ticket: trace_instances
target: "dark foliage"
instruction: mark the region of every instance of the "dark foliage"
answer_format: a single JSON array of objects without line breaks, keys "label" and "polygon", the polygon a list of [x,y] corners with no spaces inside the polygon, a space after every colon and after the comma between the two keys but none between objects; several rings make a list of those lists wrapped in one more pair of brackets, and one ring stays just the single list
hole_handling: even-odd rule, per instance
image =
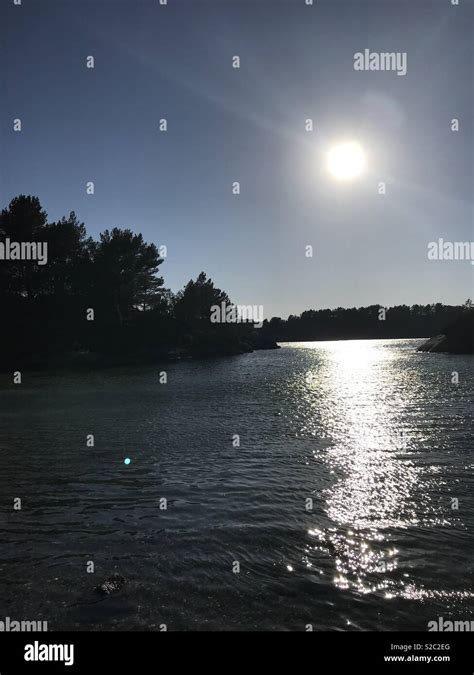
[{"label": "dark foliage", "polygon": [[38,265],[37,260],[0,260],[0,298],[3,319],[0,343],[1,351],[0,364],[2,368],[53,365],[138,362],[173,356],[231,354],[251,349],[253,327],[248,325],[211,324],[209,307],[222,302],[230,303],[229,297],[202,273],[175,296],[163,286],[163,279],[159,273],[163,262],[155,245],[144,242],[142,235],[116,228],[101,233],[98,242],[87,236],[85,226],[78,221],[74,212],[55,223],[48,223],[47,215],[36,197],[19,195],[0,213],[0,242],[47,242],[48,264]]},{"label": "dark foliage", "polygon": [[19,195],[0,214],[0,242],[46,242],[48,249],[47,264],[40,265],[34,260],[0,260],[0,298],[3,320],[0,335],[0,367],[9,369],[24,366],[35,367],[80,364],[86,365],[152,361],[157,359],[242,353],[257,348],[274,348],[276,341],[328,340],[353,338],[424,337],[436,334],[460,315],[461,307],[437,305],[393,307],[387,310],[385,320],[380,320],[380,306],[346,309],[309,310],[285,320],[273,318],[258,331],[249,323],[211,323],[211,306],[231,303],[229,297],[202,272],[175,295],[163,286],[160,268],[163,262],[155,245],[146,243],[141,234],[116,228],[101,233],[98,242],[87,236],[84,224],[79,222],[74,212],[51,224],[37,197]]},{"label": "dark foliage", "polygon": [[456,353],[459,354],[474,354],[474,309],[470,299],[464,305],[462,313],[458,315],[456,319],[444,327],[442,333],[434,336],[419,347],[419,351]]},{"label": "dark foliage", "polygon": [[298,341],[354,339],[401,338],[429,337],[441,332],[463,312],[463,306],[448,306],[438,303],[430,305],[396,306],[387,309],[384,316],[382,306],[376,305],[367,307],[344,309],[343,308],[305,311],[299,316],[289,316],[287,321],[274,317],[269,321],[264,322],[263,333],[278,341]]}]

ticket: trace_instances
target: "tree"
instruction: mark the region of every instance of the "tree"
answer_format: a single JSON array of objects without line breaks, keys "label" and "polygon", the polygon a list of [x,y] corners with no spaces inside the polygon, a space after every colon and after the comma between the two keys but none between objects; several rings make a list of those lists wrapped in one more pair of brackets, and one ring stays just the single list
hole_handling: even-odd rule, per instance
[{"label": "tree", "polygon": [[184,323],[189,327],[204,323],[210,323],[211,307],[223,303],[230,304],[230,300],[227,294],[220,289],[215,287],[211,279],[202,271],[195,280],[197,281],[190,280],[185,287],[184,290],[179,292],[176,297],[175,312],[177,319]]},{"label": "tree", "polygon": [[[47,215],[41,206],[38,197],[20,195],[12,199],[7,209],[3,209],[0,215],[0,237],[4,242],[7,238],[12,242],[41,242],[45,241]],[[6,260],[1,262],[0,269],[0,287],[2,294],[32,298],[41,292],[41,283],[42,271],[35,260]]]},{"label": "tree", "polygon": [[131,230],[114,228],[100,234],[100,241],[95,246],[93,251],[94,271],[94,279],[99,300],[108,309],[115,313],[120,324],[129,319],[134,310],[141,310],[145,311],[161,303],[163,278],[157,276],[159,265],[164,261],[159,256],[157,248],[154,244],[145,244],[142,234],[134,234]]},{"label": "tree", "polygon": [[91,260],[93,248],[93,239],[87,238],[85,225],[79,222],[74,211],[71,211],[68,218],[64,217],[57,222],[48,224],[45,229],[45,239],[48,244],[48,264],[44,271],[43,293],[57,296],[58,300],[70,295],[83,296],[87,294],[90,286]]}]

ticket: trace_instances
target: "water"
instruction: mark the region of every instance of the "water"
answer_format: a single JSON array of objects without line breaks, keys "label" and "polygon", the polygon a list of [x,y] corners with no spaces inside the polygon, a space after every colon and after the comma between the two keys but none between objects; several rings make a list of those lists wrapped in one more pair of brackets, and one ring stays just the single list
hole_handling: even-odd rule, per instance
[{"label": "water", "polygon": [[[472,467],[472,357],[416,353],[417,339],[293,344],[267,351],[211,361],[177,363],[166,366],[168,384],[160,384],[160,368],[113,369],[96,373],[24,374],[21,386],[2,375],[0,394],[0,619],[47,620],[51,629],[183,629],[307,630],[310,623],[314,630],[426,630],[430,619],[472,619],[473,524]],[[102,600],[92,590],[112,573],[122,574],[128,582],[119,593]],[[12,510],[15,497],[22,498],[22,511]],[[87,434],[94,434],[94,447],[86,447]],[[95,573],[87,573],[88,561],[94,562]],[[454,370],[460,383],[452,383]]]}]

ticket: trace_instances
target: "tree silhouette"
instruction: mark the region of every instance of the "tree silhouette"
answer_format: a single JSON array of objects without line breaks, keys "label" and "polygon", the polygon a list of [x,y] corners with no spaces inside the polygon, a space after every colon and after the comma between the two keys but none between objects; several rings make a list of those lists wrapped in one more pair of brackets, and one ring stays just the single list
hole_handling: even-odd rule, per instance
[{"label": "tree silhouette", "polygon": [[163,278],[157,276],[159,266],[163,261],[159,256],[157,248],[154,244],[146,244],[141,234],[134,234],[130,229],[122,230],[114,227],[111,231],[107,230],[100,235],[100,241],[93,249],[93,274],[99,301],[105,306],[113,309],[121,326],[125,320],[129,320],[134,310],[141,310],[145,311],[157,306],[162,301],[161,288],[163,284]]},{"label": "tree silhouette", "polygon": [[[45,242],[47,227],[47,214],[42,208],[38,198],[30,196],[20,195],[12,200],[7,209],[3,209],[0,215],[0,238],[5,242],[7,238],[14,242]],[[0,270],[0,293],[31,298],[42,292],[42,271],[37,264],[33,264],[29,261],[15,260],[1,261]]]},{"label": "tree silhouette", "polygon": [[190,280],[182,291],[177,294],[175,306],[175,314],[177,318],[189,327],[195,326],[204,323],[210,323],[211,307],[223,303],[230,304],[230,300],[227,294],[220,289],[215,287],[211,279],[202,271],[198,276],[195,281]]},{"label": "tree silhouette", "polygon": [[[155,245],[145,242],[142,235],[127,229],[112,228],[101,233],[97,241],[87,236],[86,228],[73,211],[56,222],[48,223],[48,218],[37,197],[18,195],[0,214],[0,240],[18,242],[45,242],[48,247],[47,264],[39,266],[35,260],[0,260],[0,298],[3,322],[0,334],[0,367],[10,369],[11,363],[42,367],[61,359],[68,365],[67,354],[96,354],[106,363],[163,358],[173,354],[208,356],[239,353],[256,348],[275,347],[275,340],[329,340],[345,338],[426,337],[443,332],[444,327],[454,325],[456,332],[463,336],[460,345],[472,344],[472,301],[468,300],[463,306],[428,305],[398,306],[387,309],[384,320],[380,320],[380,306],[311,310],[283,319],[276,317],[265,321],[261,330],[256,330],[249,324],[211,323],[211,307],[231,304],[227,294],[202,272],[175,295],[164,287],[159,271],[163,262]],[[94,321],[87,321],[86,314],[94,309]],[[467,315],[460,324],[456,321],[460,315]]]}]

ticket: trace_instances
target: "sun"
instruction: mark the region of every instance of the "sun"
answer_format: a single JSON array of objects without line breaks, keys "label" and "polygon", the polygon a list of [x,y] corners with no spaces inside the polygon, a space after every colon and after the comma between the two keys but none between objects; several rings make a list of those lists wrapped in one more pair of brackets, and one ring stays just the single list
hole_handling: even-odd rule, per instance
[{"label": "sun", "polygon": [[360,145],[356,142],[346,142],[333,146],[328,153],[328,169],[332,176],[340,180],[347,180],[352,179],[358,176],[364,171],[366,164],[366,160],[365,155]]}]

